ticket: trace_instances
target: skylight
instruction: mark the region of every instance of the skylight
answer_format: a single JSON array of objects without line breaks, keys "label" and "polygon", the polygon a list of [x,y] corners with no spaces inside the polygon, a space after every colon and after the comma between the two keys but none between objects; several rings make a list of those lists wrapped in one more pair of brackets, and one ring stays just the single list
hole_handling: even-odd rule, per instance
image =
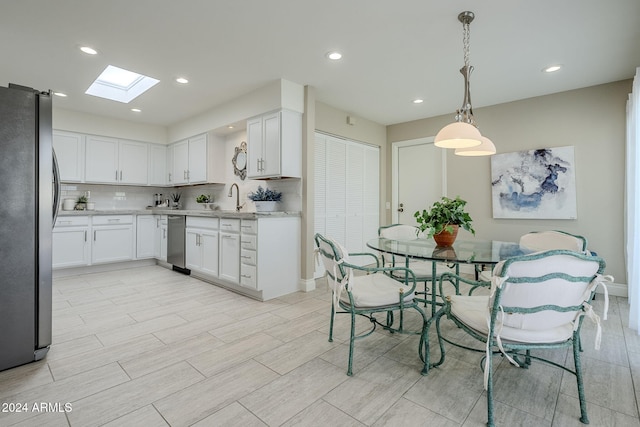
[{"label": "skylight", "polygon": [[125,103],[128,103],[158,83],[159,80],[130,71],[109,65],[85,92],[87,94]]}]

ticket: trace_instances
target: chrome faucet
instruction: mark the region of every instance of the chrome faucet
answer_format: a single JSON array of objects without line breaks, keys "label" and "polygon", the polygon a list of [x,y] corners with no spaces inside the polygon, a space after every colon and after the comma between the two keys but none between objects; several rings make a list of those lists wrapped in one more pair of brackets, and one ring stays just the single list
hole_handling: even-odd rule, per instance
[{"label": "chrome faucet", "polygon": [[242,209],[243,205],[240,205],[239,200],[239,188],[237,184],[238,183],[233,183],[230,188],[228,195],[228,197],[232,197],[233,189],[235,186],[236,190],[236,211],[238,212]]}]

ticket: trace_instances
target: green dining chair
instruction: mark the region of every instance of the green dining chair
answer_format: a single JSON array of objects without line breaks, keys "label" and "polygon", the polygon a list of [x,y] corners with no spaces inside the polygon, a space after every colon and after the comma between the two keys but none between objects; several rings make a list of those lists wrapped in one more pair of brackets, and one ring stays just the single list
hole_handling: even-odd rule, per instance
[{"label": "green dining chair", "polygon": [[[487,392],[488,426],[494,426],[494,393],[492,357],[496,353],[504,356],[516,367],[527,368],[533,360],[541,361],[569,372],[576,376],[580,408],[580,422],[587,424],[588,420],[580,353],[580,334],[584,316],[588,317],[596,323],[595,346],[599,350],[601,335],[600,317],[594,313],[590,301],[597,287],[602,285],[604,296],[604,310],[603,319],[607,320],[608,296],[605,283],[613,280],[612,276],[604,276],[605,263],[601,258],[569,250],[550,250],[506,259],[495,266],[489,296],[470,296],[452,295],[446,297],[445,304],[428,326],[435,322],[441,358],[427,368],[439,366],[445,361],[445,341],[459,347],[484,353],[484,387]],[[473,338],[484,343],[484,349],[476,349],[455,343],[442,335],[441,322],[442,318],[447,318]],[[548,349],[573,348],[574,367],[570,368],[541,357]],[[430,361],[428,341],[425,360]],[[544,353],[532,354],[532,350],[544,350]],[[444,273],[440,282],[450,279]]]},{"label": "green dining chair", "polygon": [[[446,273],[459,273],[458,264],[452,267],[440,262],[410,259],[398,255],[381,253],[381,257],[383,266],[390,267],[409,267],[415,276],[415,282],[424,282],[424,291],[416,291],[416,294],[425,296],[420,300],[423,300],[425,305],[431,301],[428,297],[430,291],[429,284],[433,284],[433,290],[437,289],[436,283],[441,274]],[[379,237],[400,240],[412,240],[418,238],[421,233],[417,227],[404,224],[393,224],[379,227],[378,233]],[[404,269],[390,273],[390,275],[397,280],[404,281]],[[436,306],[432,306],[432,315],[435,314]],[[435,268],[435,277],[434,274],[434,266]]]},{"label": "green dining chair", "polygon": [[[559,249],[569,250],[582,253],[587,253],[587,240],[585,237],[558,230],[548,230],[546,231],[536,231],[527,233],[520,237],[519,241],[519,245],[534,251],[539,251]],[[491,281],[491,271],[487,270],[481,270],[478,275],[478,280],[487,282]]]},{"label": "green dining chair", "polygon": [[[316,253],[324,265],[327,279],[332,291],[332,296],[329,341],[333,342],[333,331],[335,315],[343,313],[350,315],[350,332],[347,376],[353,375],[353,359],[355,342],[372,334],[378,325],[393,333],[419,334],[421,338],[417,353],[423,361],[426,359],[424,355],[426,350],[425,335],[427,318],[415,298],[415,277],[412,271],[405,267],[379,267],[378,257],[372,253],[348,253],[345,248],[334,240],[319,234],[315,234]],[[417,311],[423,320],[419,331],[404,330],[404,312],[411,309]],[[356,336],[356,320],[359,316],[370,320],[371,329]],[[370,258],[372,267],[365,267],[351,263],[353,256]],[[400,317],[399,326],[394,328],[393,311],[398,311]],[[405,280],[400,282],[390,277],[391,273],[404,274]],[[375,315],[382,316],[380,321]]]}]

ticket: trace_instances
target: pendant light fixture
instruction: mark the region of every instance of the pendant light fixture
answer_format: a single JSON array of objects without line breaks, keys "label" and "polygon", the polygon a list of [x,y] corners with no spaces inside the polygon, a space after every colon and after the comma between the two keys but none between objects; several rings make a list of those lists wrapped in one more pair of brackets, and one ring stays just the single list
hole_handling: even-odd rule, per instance
[{"label": "pendant light fixture", "polygon": [[469,63],[469,44],[470,32],[469,27],[474,18],[473,12],[467,11],[458,14],[458,19],[463,25],[463,42],[464,64],[460,71],[464,78],[465,85],[463,102],[461,108],[456,111],[455,122],[448,125],[441,129],[436,136],[434,143],[435,146],[443,148],[456,148],[455,154],[465,156],[473,156],[490,155],[495,154],[496,150],[492,142],[487,138],[482,136],[477,127],[473,114],[470,93],[470,77],[473,67]]}]

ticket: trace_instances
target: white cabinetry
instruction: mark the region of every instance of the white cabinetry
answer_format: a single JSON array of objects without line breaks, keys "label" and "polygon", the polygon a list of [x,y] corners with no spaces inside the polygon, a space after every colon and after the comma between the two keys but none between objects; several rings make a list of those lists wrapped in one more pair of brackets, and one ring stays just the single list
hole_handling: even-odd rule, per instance
[{"label": "white cabinetry", "polygon": [[217,218],[186,217],[186,233],[185,252],[186,269],[216,277],[218,276],[218,267],[219,263],[218,256],[218,224],[219,222]]},{"label": "white cabinetry", "polygon": [[240,281],[240,234],[240,219],[220,218],[220,269],[219,278],[238,284]]},{"label": "white cabinetry", "polygon": [[167,184],[167,148],[165,145],[155,144],[149,144],[148,179],[149,185],[158,185],[163,186]]},{"label": "white cabinetry", "polygon": [[241,285],[246,288],[255,289],[264,301],[297,291],[300,278],[300,217],[266,217],[253,220],[243,219],[241,225]]},{"label": "white cabinetry", "polygon": [[156,239],[155,257],[161,260],[166,262],[167,258],[167,242],[168,220],[167,215],[160,215],[159,230]]},{"label": "white cabinetry", "polygon": [[247,156],[248,160],[247,167],[247,177],[255,179],[282,177],[301,177],[302,167],[302,114],[287,110],[283,110],[252,118],[247,121]]},{"label": "white cabinetry", "polygon": [[169,146],[170,171],[169,178],[169,185],[195,184],[211,182],[224,182],[224,176],[225,166],[222,162],[224,161],[224,141],[212,134],[203,134],[174,143]]},{"label": "white cabinetry", "polygon": [[90,135],[86,139],[85,182],[104,183],[113,183],[146,185],[148,181],[148,144],[141,142],[122,140],[106,137]]},{"label": "white cabinetry", "polygon": [[60,180],[63,182],[84,182],[85,145],[85,135],[62,131],[53,131],[53,147],[55,151],[60,173]]},{"label": "white cabinetry", "polygon": [[133,234],[133,215],[105,215],[93,217],[92,238],[92,263],[101,263],[123,261],[127,261],[133,259],[133,249],[134,245]]},{"label": "white cabinetry", "polygon": [[159,230],[160,216],[158,215],[137,215],[136,220],[136,258],[139,259],[151,258],[156,257],[156,243],[158,236],[157,230]]},{"label": "white cabinetry", "polygon": [[242,220],[241,227],[241,268],[240,285],[254,289],[257,289],[257,276],[256,272],[257,258],[257,220]]},{"label": "white cabinetry", "polygon": [[59,217],[56,222],[52,234],[52,262],[53,268],[62,268],[84,266],[90,264],[90,253],[91,247],[89,237],[90,230],[89,223],[89,217],[85,216],[75,216],[71,217]]}]

